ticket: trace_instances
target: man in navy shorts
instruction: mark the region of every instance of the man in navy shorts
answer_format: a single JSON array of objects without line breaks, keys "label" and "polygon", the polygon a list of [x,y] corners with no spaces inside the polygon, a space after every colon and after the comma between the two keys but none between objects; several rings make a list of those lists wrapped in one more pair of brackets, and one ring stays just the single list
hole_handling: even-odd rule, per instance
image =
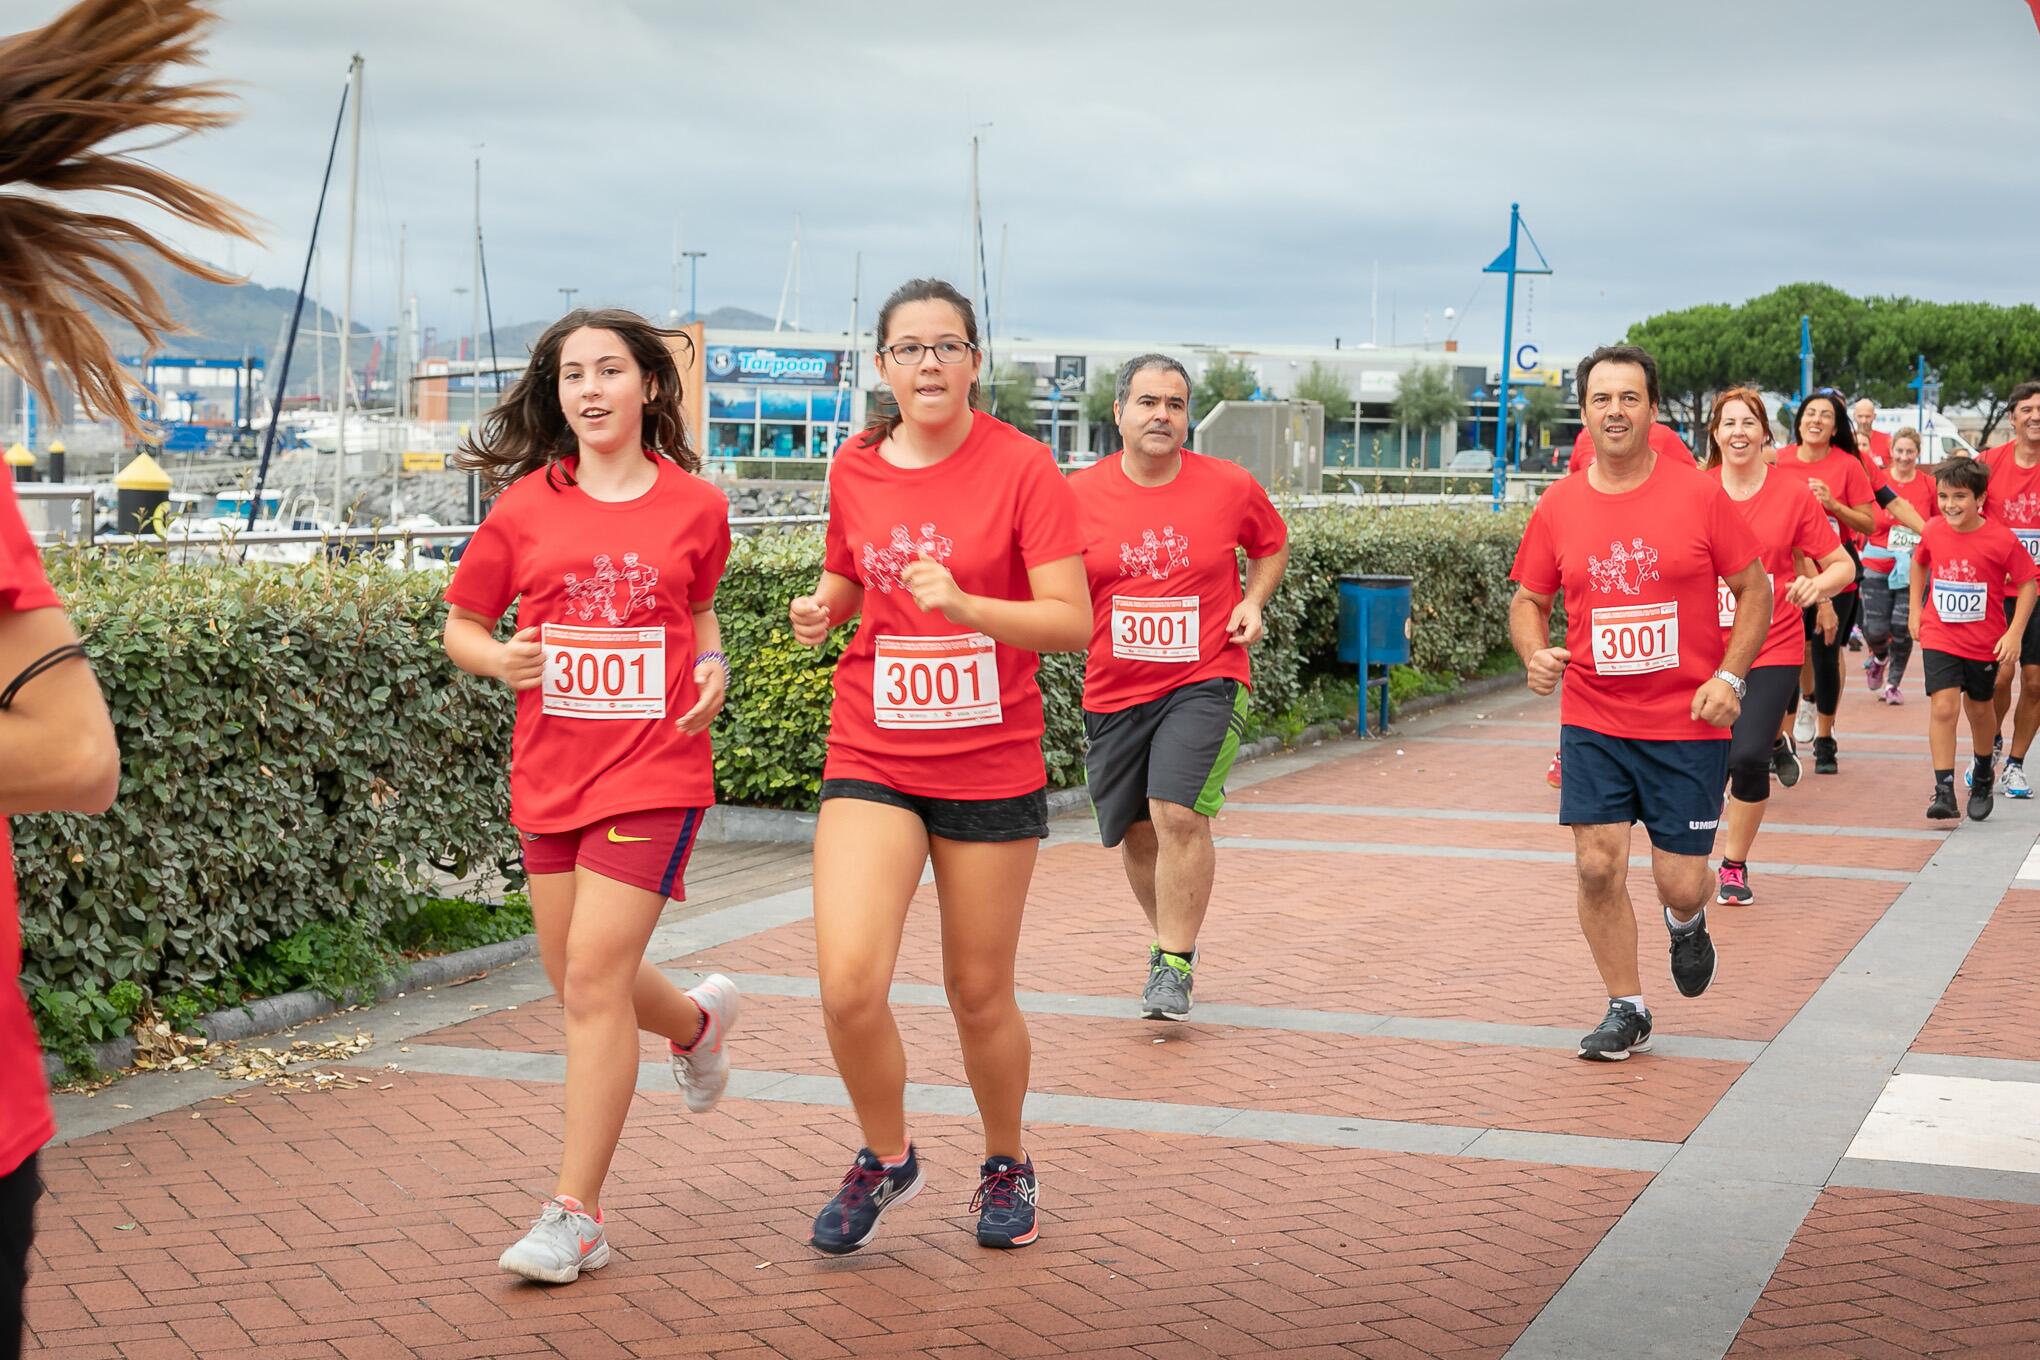
[{"label": "man in navy shorts", "polygon": [[[1746,676],[1768,628],[1775,592],[1743,516],[1713,477],[1651,449],[1647,435],[1657,415],[1659,388],[1656,361],[1643,349],[1627,345],[1599,348],[1579,364],[1577,382],[1597,456],[1585,474],[1557,481],[1536,505],[1511,572],[1519,587],[1510,607],[1511,636],[1534,693],[1549,695],[1561,680],[1561,822],[1575,831],[1579,920],[1610,998],[1603,1020],[1579,1045],[1581,1058],[1613,1062],[1648,1047],[1653,1029],[1637,966],[1637,928],[1626,885],[1632,825],[1642,820],[1651,840],[1653,873],[1670,937],[1671,973],[1682,995],[1699,996],[1714,978],[1716,959],[1703,908],[1715,885],[1708,863],[1724,801],[1730,729],[1739,711]],[[1565,646],[1549,645],[1550,613],[1561,588],[1567,605]],[[1725,641],[1718,622],[1721,585],[1736,596],[1735,625]]]}]

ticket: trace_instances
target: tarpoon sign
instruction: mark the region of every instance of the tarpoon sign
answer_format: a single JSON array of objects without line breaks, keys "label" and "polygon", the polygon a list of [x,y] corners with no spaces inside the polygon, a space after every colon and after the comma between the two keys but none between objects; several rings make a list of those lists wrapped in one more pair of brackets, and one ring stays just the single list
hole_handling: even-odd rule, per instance
[{"label": "tarpoon sign", "polygon": [[816,386],[834,386],[839,382],[841,354],[834,351],[712,345],[706,348],[706,378],[708,382]]}]

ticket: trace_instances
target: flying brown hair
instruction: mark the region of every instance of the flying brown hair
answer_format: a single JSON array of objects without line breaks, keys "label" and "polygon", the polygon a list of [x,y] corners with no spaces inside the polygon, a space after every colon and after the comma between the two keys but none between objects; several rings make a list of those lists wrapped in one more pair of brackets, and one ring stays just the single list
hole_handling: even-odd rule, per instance
[{"label": "flying brown hair", "polygon": [[167,134],[149,147],[232,122],[223,87],[209,83],[171,83],[167,71],[200,59],[199,39],[215,17],[201,0],[82,0],[42,28],[0,38],[0,188],[26,187],[42,193],[0,192],[0,361],[20,373],[46,403],[52,402],[42,363],[52,361],[75,389],[87,414],[112,417],[137,438],[150,433],[126,399],[133,384],[85,308],[94,305],[129,324],[152,349],[178,328],[138,257],[144,250],[183,272],[220,284],[239,281],[174,249],[152,233],[117,216],[68,208],[52,196],[64,192],[108,192],[139,200],[190,224],[252,241],[256,238],[233,203],[103,145],[114,138],[153,132]]}]

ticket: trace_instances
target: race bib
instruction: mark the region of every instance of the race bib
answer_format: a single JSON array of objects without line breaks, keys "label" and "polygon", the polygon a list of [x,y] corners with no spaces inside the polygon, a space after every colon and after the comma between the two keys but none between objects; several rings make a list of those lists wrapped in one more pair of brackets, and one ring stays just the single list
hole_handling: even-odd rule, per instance
[{"label": "race bib", "polygon": [[1200,601],[1197,596],[1169,597],[1112,597],[1112,655],[1117,659],[1165,663],[1195,663],[1198,659]]},{"label": "race bib", "polygon": [[896,729],[943,729],[995,725],[1003,719],[994,641],[981,633],[940,637],[877,635],[873,685],[874,717],[877,727]]},{"label": "race bib", "polygon": [[1679,664],[1678,602],[1668,602],[1597,608],[1591,612],[1590,634],[1595,671],[1604,676],[1639,674],[1674,668]]},{"label": "race bib", "polygon": [[1719,625],[1725,629],[1733,628],[1736,618],[1736,597],[1733,588],[1724,580],[1717,578],[1717,604]]},{"label": "race bib", "polygon": [[1951,624],[1984,622],[1986,615],[1986,586],[1979,582],[1955,582],[1935,578],[1930,582],[1934,609],[1943,622]]},{"label": "race bib", "polygon": [[2013,531],[2021,545],[2033,561],[2040,564],[2040,528],[2018,528]]},{"label": "race bib", "polygon": [[593,628],[546,623],[541,630],[544,665],[542,712],[550,716],[580,719],[657,719],[666,716],[665,628]]},{"label": "race bib", "polygon": [[[1909,554],[1919,541],[1919,535],[1906,526],[1894,523],[1889,532],[1888,545],[1893,555]],[[2029,547],[2029,551],[2040,555],[2040,547]]]}]

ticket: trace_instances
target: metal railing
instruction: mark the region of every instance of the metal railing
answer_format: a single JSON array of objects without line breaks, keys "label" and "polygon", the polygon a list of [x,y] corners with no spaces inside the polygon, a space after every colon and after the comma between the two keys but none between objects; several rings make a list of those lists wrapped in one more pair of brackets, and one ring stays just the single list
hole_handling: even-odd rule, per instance
[{"label": "metal railing", "polygon": [[[17,483],[14,488],[17,500],[23,503],[24,518],[32,536],[39,542],[63,541],[93,546],[96,526],[96,497],[93,487],[64,483]],[[59,517],[68,523],[58,524]]]}]

